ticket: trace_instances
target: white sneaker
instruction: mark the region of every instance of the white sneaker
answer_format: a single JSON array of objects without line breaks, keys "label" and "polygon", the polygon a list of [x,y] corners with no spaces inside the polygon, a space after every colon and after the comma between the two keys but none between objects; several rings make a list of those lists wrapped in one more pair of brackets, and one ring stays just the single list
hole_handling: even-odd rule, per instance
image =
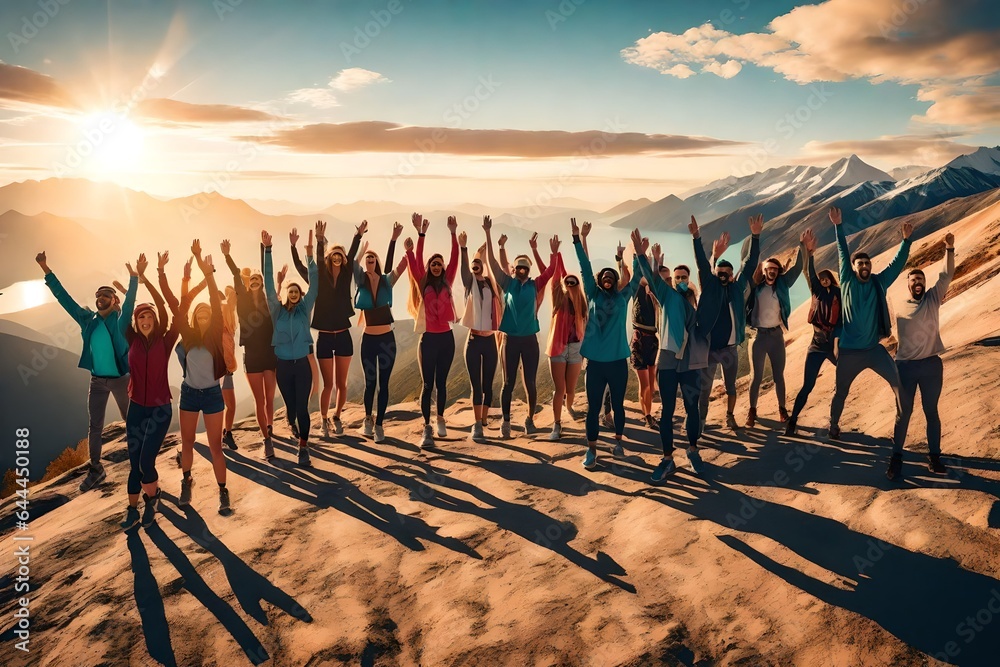
[{"label": "white sneaker", "polygon": [[561,436],[561,425],[558,421],[553,424],[552,430],[548,438],[549,441],[556,441],[560,440]]},{"label": "white sneaker", "polygon": [[447,437],[447,433],[446,424],[444,417],[440,416],[437,419],[437,437],[442,438]]},{"label": "white sneaker", "polygon": [[525,419],[524,424],[524,430],[526,435],[532,434],[535,430],[535,425],[532,417],[529,416]]},{"label": "white sneaker", "polygon": [[366,416],[364,420],[363,427],[362,431],[364,436],[369,438],[373,437],[374,433],[374,419],[370,416]]},{"label": "white sneaker", "polygon": [[424,426],[423,438],[421,442],[421,448],[434,448],[433,431],[432,426],[428,424]]},{"label": "white sneaker", "polygon": [[485,440],[484,436],[482,422],[476,421],[472,426],[470,438],[473,442],[481,443]]},{"label": "white sneaker", "polygon": [[322,435],[325,439],[330,437],[330,422],[332,418],[328,417],[322,420]]},{"label": "white sneaker", "polygon": [[384,442],[385,438],[383,427],[380,425],[374,425],[374,442],[379,443]]},{"label": "white sneaker", "polygon": [[339,436],[344,434],[344,430],[342,422],[339,417],[334,416],[332,419],[332,425],[334,434]]},{"label": "white sneaker", "polygon": [[501,438],[506,440],[511,438],[511,425],[510,421],[504,420],[501,425]]}]

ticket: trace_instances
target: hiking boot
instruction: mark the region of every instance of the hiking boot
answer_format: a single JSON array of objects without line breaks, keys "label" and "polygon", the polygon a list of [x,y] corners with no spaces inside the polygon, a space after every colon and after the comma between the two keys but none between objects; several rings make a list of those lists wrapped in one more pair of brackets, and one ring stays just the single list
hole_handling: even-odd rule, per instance
[{"label": "hiking boot", "polygon": [[227,430],[223,435],[222,444],[234,451],[238,450],[238,446],[231,431]]},{"label": "hiking boot", "polygon": [[192,488],[195,484],[194,477],[186,477],[182,479],[181,493],[178,502],[178,506],[186,506],[190,505],[192,494]]},{"label": "hiking boot", "polygon": [[263,455],[265,459],[269,461],[275,458],[275,453],[272,439],[268,437],[264,439],[264,448]]},{"label": "hiking boot", "polygon": [[477,421],[472,425],[470,436],[470,440],[479,443],[484,442],[485,438],[484,437],[483,426],[481,422]]},{"label": "hiking boot", "polygon": [[754,428],[757,414],[756,408],[749,408],[747,417],[745,423],[745,428]]},{"label": "hiking boot", "polygon": [[562,432],[561,426],[561,422],[554,422],[552,428],[552,430],[549,435],[548,440],[551,441],[556,441],[560,440]]},{"label": "hiking boot", "polygon": [[81,492],[87,492],[106,479],[106,472],[103,465],[95,466],[91,465],[85,478],[81,483],[79,487]]},{"label": "hiking boot", "polygon": [[423,434],[423,438],[420,444],[421,448],[433,448],[434,444],[433,433],[433,427],[429,424],[425,424]]},{"label": "hiking boot", "polygon": [[795,417],[791,417],[787,419],[785,431],[785,436],[796,436],[797,420]]},{"label": "hiking boot", "polygon": [[511,435],[511,425],[509,420],[504,420],[501,425],[501,438],[505,440],[510,439]]},{"label": "hiking boot", "polygon": [[437,433],[437,437],[442,438],[447,437],[447,433],[446,424],[445,420],[443,416],[438,416],[436,422]]},{"label": "hiking boot", "polygon": [[705,469],[705,467],[698,450],[689,448],[686,453],[689,461],[694,472],[699,475],[703,473]]},{"label": "hiking boot", "polygon": [[307,468],[312,467],[308,446],[300,445],[298,449],[298,464],[303,467]]},{"label": "hiking boot", "polygon": [[157,512],[160,498],[160,490],[158,489],[156,494],[152,496],[148,496],[147,494],[143,493],[144,506],[141,523],[144,528],[147,528],[155,522],[155,513]]},{"label": "hiking boot", "polygon": [[667,476],[675,472],[676,468],[672,458],[664,458],[656,468],[651,478],[652,482],[658,484],[664,481]]},{"label": "hiking boot", "polygon": [[617,440],[615,445],[613,449],[613,456],[617,458],[622,458],[625,454],[622,444],[621,440]]},{"label": "hiking boot", "polygon": [[344,429],[341,418],[337,416],[332,416],[332,427],[334,435],[340,436],[344,434]]},{"label": "hiking boot", "polygon": [[373,428],[373,439],[375,443],[381,443],[385,441],[384,429],[382,425],[376,424]]},{"label": "hiking boot", "polygon": [[901,477],[902,465],[902,455],[899,453],[893,453],[886,472],[886,475],[889,480],[894,480]]},{"label": "hiking boot", "polygon": [[120,524],[123,530],[127,532],[135,528],[140,523],[140,515],[137,507],[129,505],[124,519]]},{"label": "hiking boot", "polygon": [[369,438],[374,436],[374,421],[373,417],[369,415],[370,416],[366,416],[363,422],[362,432],[364,436]]},{"label": "hiking boot", "polygon": [[533,418],[530,416],[525,419],[524,424],[524,430],[526,435],[530,435],[536,430]]},{"label": "hiking boot", "polygon": [[779,422],[785,423],[789,420],[789,416],[787,411],[785,407],[779,407]]},{"label": "hiking boot", "polygon": [[225,514],[231,510],[231,506],[229,492],[227,488],[221,486],[219,496],[219,514]]},{"label": "hiking boot", "polygon": [[321,419],[322,438],[330,438],[331,418],[328,417]]},{"label": "hiking boot", "polygon": [[834,440],[839,440],[841,435],[841,428],[837,425],[831,424],[828,428],[828,438]]},{"label": "hiking boot", "polygon": [[940,460],[940,454],[930,454],[928,458],[928,470],[937,474],[943,474],[947,473],[947,469]]},{"label": "hiking boot", "polygon": [[592,449],[588,448],[584,458],[583,465],[586,469],[591,470],[595,468],[597,464],[597,456],[596,449]]},{"label": "hiking boot", "polygon": [[652,430],[657,431],[659,430],[659,424],[657,419],[651,415],[646,415],[644,418],[644,424]]},{"label": "hiking boot", "polygon": [[739,427],[736,421],[733,413],[727,413],[726,417],[726,421],[727,427],[737,433]]}]

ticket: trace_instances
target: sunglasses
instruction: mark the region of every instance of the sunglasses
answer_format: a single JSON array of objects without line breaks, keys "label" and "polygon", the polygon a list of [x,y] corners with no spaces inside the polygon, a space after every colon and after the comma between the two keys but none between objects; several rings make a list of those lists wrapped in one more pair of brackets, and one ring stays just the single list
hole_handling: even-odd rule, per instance
[{"label": "sunglasses", "polygon": [[564,282],[567,287],[573,287],[578,285],[579,283],[575,280],[569,280]]},{"label": "sunglasses", "polygon": [[436,261],[430,263],[430,267],[434,268],[435,267],[441,268],[444,266],[442,262],[438,262]]},{"label": "sunglasses", "polygon": [[524,266],[518,266],[514,268],[517,271],[523,271],[527,272],[529,269],[528,267]]},{"label": "sunglasses", "polygon": [[726,276],[726,277],[731,278],[733,277],[733,273],[729,271],[721,271],[717,273],[718,278],[719,277]]}]

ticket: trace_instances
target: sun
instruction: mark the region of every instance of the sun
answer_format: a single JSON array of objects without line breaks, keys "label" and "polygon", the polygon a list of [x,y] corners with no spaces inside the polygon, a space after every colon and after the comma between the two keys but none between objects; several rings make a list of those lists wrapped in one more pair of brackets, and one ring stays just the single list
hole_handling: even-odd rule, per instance
[{"label": "sun", "polygon": [[[100,173],[128,172],[139,166],[143,154],[144,132],[125,115],[114,111],[108,111],[87,115],[79,125],[85,141],[77,149],[85,159],[87,170]],[[90,155],[84,157],[81,148],[85,149]]]}]

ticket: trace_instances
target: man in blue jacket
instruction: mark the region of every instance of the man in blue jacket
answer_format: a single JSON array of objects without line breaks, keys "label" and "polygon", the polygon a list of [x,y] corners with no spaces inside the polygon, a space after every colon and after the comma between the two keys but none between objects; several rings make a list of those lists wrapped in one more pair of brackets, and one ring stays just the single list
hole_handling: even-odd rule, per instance
[{"label": "man in blue jacket", "polygon": [[109,393],[113,395],[124,421],[129,403],[128,390],[129,381],[128,352],[129,346],[123,329],[130,324],[134,307],[138,283],[137,275],[131,276],[124,304],[120,305],[114,286],[102,286],[94,293],[97,312],[79,305],[67,292],[47,264],[45,251],[37,254],[36,261],[45,273],[45,282],[59,303],[81,328],[83,348],[78,366],[90,372],[91,378],[88,395],[90,470],[80,486],[82,492],[87,491],[105,479],[106,474],[101,462],[102,436]]},{"label": "man in blue jacket", "polygon": [[[911,242],[912,223],[904,223],[901,228],[902,241],[894,259],[882,272],[873,275],[871,258],[865,252],[857,252],[851,257],[842,223],[842,214],[838,208],[831,208],[828,215],[835,227],[838,247],[843,316],[843,331],[840,339],[836,378],[836,391],[832,401],[829,437],[838,440],[840,433],[839,422],[850,387],[856,377],[866,369],[871,369],[888,382],[895,396],[897,424],[902,418],[899,375],[894,361],[880,341],[890,336],[891,323],[886,294],[888,287],[898,278],[907,261]],[[900,473],[901,459],[892,458],[886,475],[892,480]],[[902,450],[902,442],[894,443],[896,452]]]},{"label": "man in blue jacket", "polygon": [[[738,429],[734,414],[736,399],[736,377],[738,369],[738,346],[744,342],[746,335],[746,299],[749,293],[749,278],[759,259],[759,238],[763,225],[763,215],[749,217],[751,236],[750,249],[738,273],[734,275],[734,267],[727,260],[717,260],[714,270],[705,252],[697,222],[693,215],[688,228],[692,235],[702,294],[698,306],[698,329],[709,334],[710,347],[708,365],[703,374],[700,401],[700,413],[702,420],[702,432],[708,410],[709,398],[718,368],[722,365],[727,397],[726,424],[732,430]],[[729,233],[724,233],[713,244],[713,257],[720,257],[728,247]]]}]

